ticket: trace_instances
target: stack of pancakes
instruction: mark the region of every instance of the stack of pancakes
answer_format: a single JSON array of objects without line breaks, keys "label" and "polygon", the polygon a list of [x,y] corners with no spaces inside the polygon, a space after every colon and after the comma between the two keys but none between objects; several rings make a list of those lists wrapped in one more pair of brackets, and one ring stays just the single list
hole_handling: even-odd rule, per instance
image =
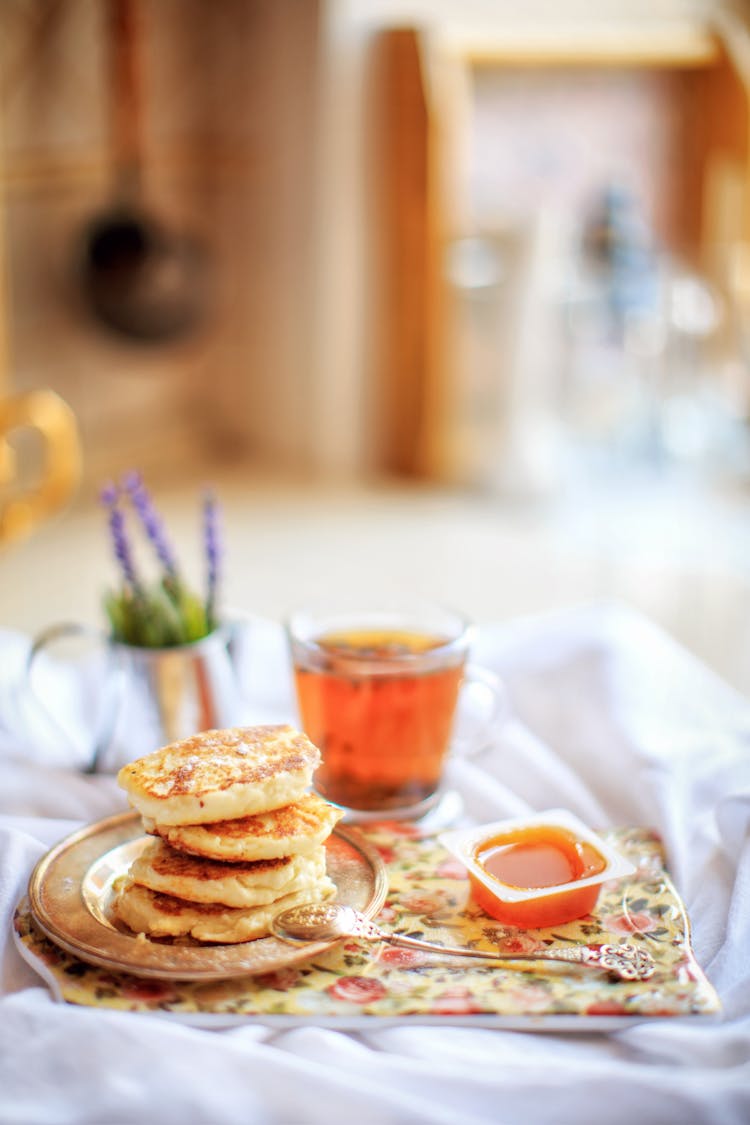
[{"label": "stack of pancakes", "polygon": [[114,905],[117,915],[131,930],[154,937],[191,938],[206,942],[237,943],[269,934],[271,920],[279,911],[303,902],[320,901],[335,894],[336,887],[326,873],[326,840],[343,812],[308,790],[320,753],[305,735],[286,725],[206,731],[163,748],[120,769],[118,781],[142,817],[145,830],[154,836],[117,885]]}]

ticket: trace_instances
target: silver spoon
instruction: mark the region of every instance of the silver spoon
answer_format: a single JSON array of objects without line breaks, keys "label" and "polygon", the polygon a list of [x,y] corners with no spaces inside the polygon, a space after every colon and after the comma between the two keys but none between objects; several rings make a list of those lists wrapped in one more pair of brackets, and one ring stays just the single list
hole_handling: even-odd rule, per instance
[{"label": "silver spoon", "polygon": [[367,941],[382,941],[394,946],[409,948],[451,956],[466,957],[496,962],[541,960],[564,962],[602,970],[624,980],[648,980],[653,974],[655,966],[651,954],[631,944],[580,945],[522,953],[499,953],[444,945],[384,931],[362,913],[349,906],[333,903],[311,903],[293,907],[277,915],[272,922],[273,933],[282,940],[294,944],[334,941],[347,937],[353,937]]}]

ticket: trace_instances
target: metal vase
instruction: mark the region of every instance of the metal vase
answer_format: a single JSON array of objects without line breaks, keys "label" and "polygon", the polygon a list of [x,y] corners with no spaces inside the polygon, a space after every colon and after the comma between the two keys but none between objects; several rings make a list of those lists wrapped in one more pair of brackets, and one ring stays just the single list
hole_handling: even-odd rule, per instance
[{"label": "metal vase", "polygon": [[233,726],[241,721],[242,701],[232,644],[234,626],[223,626],[198,641],[185,645],[155,649],[110,642],[111,705],[109,719],[97,741],[90,767],[91,771],[112,772],[127,762],[199,731]]},{"label": "metal vase", "polygon": [[[148,648],[121,643],[83,624],[72,622],[52,625],[34,639],[26,663],[26,687],[38,711],[45,715],[52,728],[78,761],[85,760],[87,772],[116,772],[120,767],[167,744],[203,730],[222,728],[242,724],[247,709],[238,674],[236,654],[240,622],[226,623],[202,639],[189,644],[162,648]],[[94,679],[84,663],[80,665],[80,680],[87,683],[91,699],[84,739],[74,738],[35,684],[37,659],[61,641],[79,638],[93,645],[98,656]]]}]

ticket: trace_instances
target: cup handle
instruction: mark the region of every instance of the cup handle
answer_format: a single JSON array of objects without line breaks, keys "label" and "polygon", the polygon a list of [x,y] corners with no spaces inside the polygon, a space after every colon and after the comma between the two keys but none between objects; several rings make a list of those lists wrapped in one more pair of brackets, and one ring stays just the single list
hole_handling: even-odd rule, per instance
[{"label": "cup handle", "polygon": [[[510,716],[510,704],[506,688],[498,675],[483,667],[469,663],[465,669],[459,695],[459,707],[451,745],[451,753],[465,758],[479,752],[486,746],[492,731]],[[467,724],[461,717],[461,698],[470,694],[482,699],[482,714]]]},{"label": "cup handle", "polygon": [[40,389],[12,395],[0,402],[0,485],[9,486],[6,490],[12,493],[14,484],[20,487],[20,475],[16,453],[9,442],[9,435],[16,431],[36,430],[43,440],[43,456],[39,479],[21,494],[11,496],[10,500],[0,495],[0,544],[18,540],[28,535],[36,524],[59,510],[72,496],[80,481],[81,473],[81,454],[77,423],[73,412],[66,402],[50,389]]},{"label": "cup handle", "polygon": [[[25,670],[25,683],[33,703],[51,726],[62,736],[65,742],[77,755],[81,754],[82,747],[76,743],[69,732],[42,698],[35,682],[35,673],[39,656],[58,641],[72,637],[89,637],[106,646],[106,640],[98,630],[75,622],[65,622],[50,626],[37,635],[32,642],[27,658]],[[120,688],[118,680],[107,674],[105,678],[105,688],[101,713],[101,726],[95,737],[91,748],[84,748],[89,761],[83,772],[92,773],[97,772],[101,755],[113,736],[117,716]]]}]

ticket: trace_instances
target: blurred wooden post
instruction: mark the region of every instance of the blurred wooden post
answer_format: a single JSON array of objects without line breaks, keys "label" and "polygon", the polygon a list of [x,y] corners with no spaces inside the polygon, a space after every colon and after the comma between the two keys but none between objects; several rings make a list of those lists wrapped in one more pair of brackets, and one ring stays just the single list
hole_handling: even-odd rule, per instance
[{"label": "blurred wooden post", "polygon": [[421,68],[419,34],[415,29],[397,28],[379,34],[374,51],[375,144],[372,188],[375,192],[375,249],[378,284],[375,318],[375,392],[378,403],[378,460],[382,469],[401,475],[419,475],[425,470],[422,461],[424,410],[429,379],[437,269],[430,178],[430,113]]},{"label": "blurred wooden post", "polygon": [[[7,262],[7,238],[5,228],[5,215],[4,202],[2,194],[2,178],[0,173],[0,398],[10,392],[9,362],[9,327],[8,304]],[[0,470],[0,480],[3,474]]]},{"label": "blurred wooden post", "polygon": [[[9,315],[8,256],[6,226],[6,213],[4,187],[4,106],[0,96],[0,402],[10,394],[9,351]],[[0,434],[0,489],[13,477],[15,466],[13,452],[6,437]]]}]

